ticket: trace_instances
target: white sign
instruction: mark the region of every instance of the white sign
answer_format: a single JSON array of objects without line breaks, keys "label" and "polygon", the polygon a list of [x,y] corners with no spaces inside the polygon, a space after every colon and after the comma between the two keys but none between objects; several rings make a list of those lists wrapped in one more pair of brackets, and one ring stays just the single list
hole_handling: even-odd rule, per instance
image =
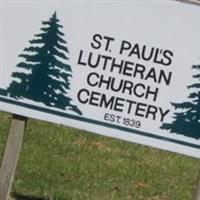
[{"label": "white sign", "polygon": [[155,147],[200,158],[200,27],[199,23],[200,17],[200,8],[196,6],[173,1],[151,1],[101,1],[96,2],[88,1],[80,2],[48,1],[1,1],[1,27],[0,88],[0,109],[6,111],[29,117],[62,124],[108,136]]}]

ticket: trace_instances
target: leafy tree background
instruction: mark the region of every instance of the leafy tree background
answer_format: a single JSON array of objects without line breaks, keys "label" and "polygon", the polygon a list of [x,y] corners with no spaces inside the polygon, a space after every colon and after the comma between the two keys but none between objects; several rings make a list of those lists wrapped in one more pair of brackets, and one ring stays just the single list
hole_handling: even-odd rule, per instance
[{"label": "leafy tree background", "polygon": [[166,129],[170,131],[171,132],[180,134],[197,139],[199,139],[200,137],[200,65],[195,65],[191,68],[198,71],[193,77],[197,82],[193,84],[188,86],[188,89],[191,91],[188,97],[188,101],[181,103],[172,103],[176,111],[174,114],[174,121],[171,123],[164,123],[161,127],[162,129]]},{"label": "leafy tree background", "polygon": [[30,99],[34,101],[41,102],[48,106],[58,108],[64,110],[68,109],[73,111],[81,115],[83,114],[77,107],[71,103],[72,99],[66,95],[70,88],[70,79],[72,76],[72,71],[71,66],[67,64],[68,59],[67,55],[69,52],[66,46],[67,43],[64,38],[64,33],[60,30],[64,27],[58,23],[59,21],[55,12],[51,18],[47,21],[42,22],[43,27],[41,29],[41,33],[35,35],[35,39],[29,41],[31,45],[30,47],[24,49],[24,53],[18,55],[26,61],[17,64],[17,68],[24,68],[23,72],[16,72],[12,73],[12,77],[16,79],[11,83],[7,89],[8,95],[16,99],[20,99],[25,98]]}]

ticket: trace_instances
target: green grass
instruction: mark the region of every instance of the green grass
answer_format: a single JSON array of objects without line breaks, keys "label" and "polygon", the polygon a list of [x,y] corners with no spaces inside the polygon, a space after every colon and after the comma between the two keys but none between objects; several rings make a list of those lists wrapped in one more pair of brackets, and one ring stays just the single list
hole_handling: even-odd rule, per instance
[{"label": "green grass", "polygon": [[[196,185],[198,174],[200,170],[200,161],[192,158],[147,147],[109,138],[98,136],[94,134],[58,125],[34,120],[28,120],[21,153],[12,190],[12,194],[19,194],[28,198],[19,197],[15,199],[24,200],[28,200],[32,197],[38,197],[53,200],[192,200]],[[11,119],[10,115],[0,112],[0,161],[1,161],[4,148]]]}]

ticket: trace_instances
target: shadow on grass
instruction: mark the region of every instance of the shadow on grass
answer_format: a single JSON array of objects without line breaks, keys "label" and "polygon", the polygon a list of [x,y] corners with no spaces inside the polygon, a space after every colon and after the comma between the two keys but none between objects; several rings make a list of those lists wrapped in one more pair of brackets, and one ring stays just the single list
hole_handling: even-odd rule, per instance
[{"label": "shadow on grass", "polygon": [[15,193],[16,194],[11,195],[16,199],[14,200],[49,200],[49,199],[37,197],[32,196],[28,196]]}]

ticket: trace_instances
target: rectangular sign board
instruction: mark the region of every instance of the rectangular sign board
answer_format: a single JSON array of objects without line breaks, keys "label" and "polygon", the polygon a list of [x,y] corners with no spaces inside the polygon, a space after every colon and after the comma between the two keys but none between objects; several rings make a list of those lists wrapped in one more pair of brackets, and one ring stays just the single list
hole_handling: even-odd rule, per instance
[{"label": "rectangular sign board", "polygon": [[128,141],[151,146],[200,158],[200,23],[200,7],[170,0],[164,1],[73,1],[16,1],[2,0],[1,4],[0,79],[0,110],[9,112],[33,118],[61,124]]}]

